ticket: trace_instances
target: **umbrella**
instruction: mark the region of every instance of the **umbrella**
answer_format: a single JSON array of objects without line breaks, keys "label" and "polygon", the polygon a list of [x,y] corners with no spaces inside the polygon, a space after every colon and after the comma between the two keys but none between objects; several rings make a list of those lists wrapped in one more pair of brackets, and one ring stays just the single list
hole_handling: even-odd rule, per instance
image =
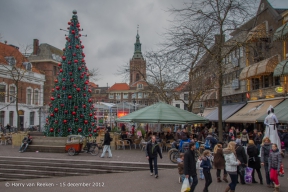
[{"label": "umbrella", "polygon": [[206,119],[195,114],[178,108],[161,102],[152,105],[144,108],[129,114],[123,117],[116,119],[117,122],[126,122],[147,123],[154,123],[171,124],[178,123],[176,124],[195,123],[204,123],[208,122],[208,119]]}]

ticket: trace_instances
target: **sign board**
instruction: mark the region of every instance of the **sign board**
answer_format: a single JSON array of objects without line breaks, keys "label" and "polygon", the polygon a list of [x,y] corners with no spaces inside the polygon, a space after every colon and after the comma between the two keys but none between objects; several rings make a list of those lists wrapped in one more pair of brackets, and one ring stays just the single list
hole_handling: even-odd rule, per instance
[{"label": "sign board", "polygon": [[276,87],[275,90],[277,93],[283,93],[284,92],[284,88],[282,87]]}]

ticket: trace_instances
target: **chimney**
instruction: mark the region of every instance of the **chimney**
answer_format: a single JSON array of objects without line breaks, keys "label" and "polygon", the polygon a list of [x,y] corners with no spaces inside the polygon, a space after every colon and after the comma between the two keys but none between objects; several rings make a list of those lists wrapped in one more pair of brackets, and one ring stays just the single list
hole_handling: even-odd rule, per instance
[{"label": "chimney", "polygon": [[37,39],[33,39],[33,55],[37,55],[39,46],[39,40]]},{"label": "chimney", "polygon": [[221,35],[217,34],[216,36],[215,34],[215,45],[223,45],[223,44],[225,41],[225,37],[223,34],[222,39],[222,43],[220,42],[221,40]]}]

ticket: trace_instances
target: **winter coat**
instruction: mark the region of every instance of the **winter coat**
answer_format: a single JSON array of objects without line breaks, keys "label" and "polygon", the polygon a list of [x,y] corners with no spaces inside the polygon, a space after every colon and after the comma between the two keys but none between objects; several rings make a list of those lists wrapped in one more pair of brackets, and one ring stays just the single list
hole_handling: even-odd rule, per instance
[{"label": "winter coat", "polygon": [[200,165],[201,168],[203,168],[203,170],[210,170],[212,167],[210,159],[207,157],[202,157],[202,161]]},{"label": "winter coat", "polygon": [[241,141],[248,142],[249,138],[247,131],[246,133],[244,132],[245,133],[242,132]]},{"label": "winter coat", "polygon": [[215,169],[225,169],[225,159],[223,153],[223,149],[218,149],[216,153],[214,154],[214,158],[213,162]]},{"label": "winter coat", "polygon": [[258,157],[259,153],[259,151],[257,147],[255,146],[257,145],[249,145],[247,148],[247,153],[249,157],[248,162],[248,166],[254,169],[260,169],[261,167],[260,157]]},{"label": "winter coat", "polygon": [[193,150],[194,151],[190,150],[189,150],[185,153],[184,158],[184,174],[187,175],[191,176],[195,176],[197,175],[196,164],[195,155],[195,151]]},{"label": "winter coat", "polygon": [[104,140],[103,145],[110,145],[111,139],[109,132],[106,132],[104,136]]},{"label": "winter coat", "polygon": [[272,144],[270,143],[266,143],[268,144],[264,143],[266,144],[262,145],[261,150],[261,156],[260,160],[261,158],[261,163],[268,163],[269,155],[272,149]]},{"label": "winter coat", "polygon": [[212,135],[208,135],[205,139],[205,143],[207,139],[208,140],[210,141],[210,146],[211,148],[209,149],[213,150],[218,141],[217,142],[217,138],[216,140]]},{"label": "winter coat", "polygon": [[272,150],[269,155],[268,162],[268,169],[270,170],[271,168],[277,170],[279,173],[280,169],[280,166],[282,161],[281,152],[280,154],[279,149],[278,149],[275,151]]},{"label": "winter coat", "polygon": [[157,142],[156,141],[153,145],[151,141],[150,140],[147,144],[146,149],[146,157],[149,156],[149,158],[157,158],[157,152],[162,160],[162,154],[159,146]]},{"label": "winter coat", "polygon": [[262,142],[262,136],[259,136],[258,134],[254,137],[254,141],[255,145],[259,145],[258,144],[260,145]]},{"label": "winter coat", "polygon": [[240,164],[247,164],[247,157],[244,147],[242,145],[238,145],[237,143],[236,148],[236,155],[237,159],[242,163]]},{"label": "winter coat", "polygon": [[237,167],[239,164],[234,153],[230,150],[225,148],[224,150],[223,148],[223,152],[225,160],[226,164],[225,162],[225,167],[227,172],[237,172]]},{"label": "winter coat", "polygon": [[179,175],[183,175],[184,173],[184,162],[179,158],[177,159],[178,163],[178,169]]}]

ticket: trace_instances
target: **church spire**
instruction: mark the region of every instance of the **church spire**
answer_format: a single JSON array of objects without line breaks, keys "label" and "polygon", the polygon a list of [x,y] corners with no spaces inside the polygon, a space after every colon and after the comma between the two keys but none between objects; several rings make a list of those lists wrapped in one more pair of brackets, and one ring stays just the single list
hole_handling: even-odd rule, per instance
[{"label": "church spire", "polygon": [[139,32],[139,25],[137,25],[137,29],[136,42],[134,44],[134,52],[133,59],[139,59],[143,58],[141,50],[141,46]]}]

